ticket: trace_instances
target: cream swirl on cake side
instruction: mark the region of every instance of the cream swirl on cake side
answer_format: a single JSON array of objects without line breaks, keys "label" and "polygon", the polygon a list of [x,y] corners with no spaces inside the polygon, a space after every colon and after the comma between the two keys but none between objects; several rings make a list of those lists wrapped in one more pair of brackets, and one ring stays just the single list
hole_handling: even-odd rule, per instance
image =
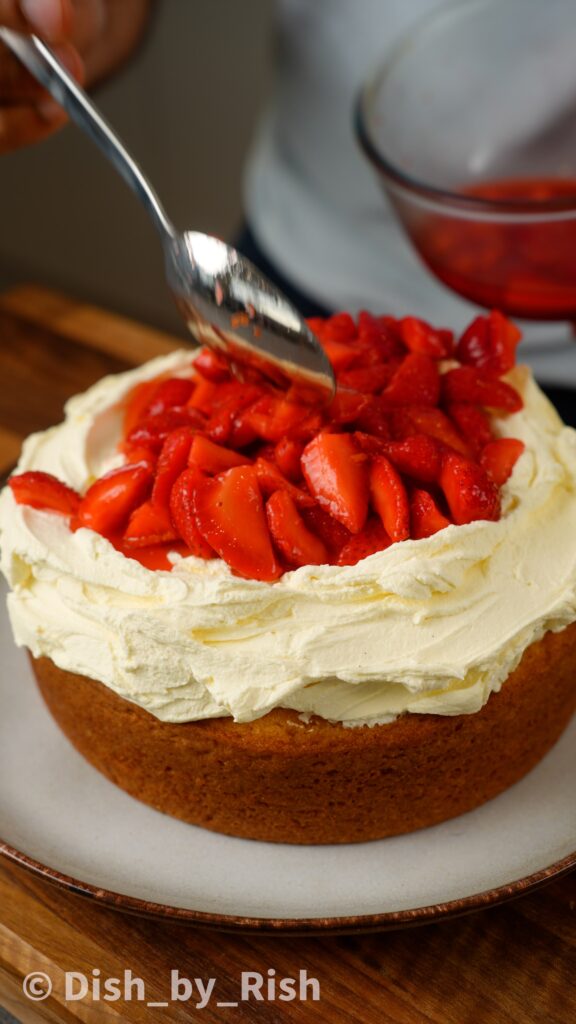
[{"label": "cream swirl on cake side", "polygon": [[[17,643],[53,660],[59,668],[95,678],[164,721],[179,722],[226,715],[248,722],[279,706],[351,725],[386,723],[404,712],[453,715],[477,712],[517,665],[525,649],[549,630],[561,630],[576,617],[576,466],[576,431],[565,427],[524,366],[507,377],[524,396],[523,411],[494,421],[497,434],[521,439],[527,446],[504,489],[502,519],[449,527],[425,540],[399,542],[353,566],[304,566],[269,584],[235,577],[221,560],[177,559],[172,572],[152,571],[119,553],[105,538],[85,528],[71,533],[63,517],[17,504],[8,488],[0,496],[1,567],[12,589],[7,602]],[[122,400],[135,383],[162,373],[185,373],[192,356],[182,350],[125,374],[108,377],[67,404],[65,423],[27,439],[17,471],[46,470],[80,491],[119,460],[114,450],[120,432]]]}]

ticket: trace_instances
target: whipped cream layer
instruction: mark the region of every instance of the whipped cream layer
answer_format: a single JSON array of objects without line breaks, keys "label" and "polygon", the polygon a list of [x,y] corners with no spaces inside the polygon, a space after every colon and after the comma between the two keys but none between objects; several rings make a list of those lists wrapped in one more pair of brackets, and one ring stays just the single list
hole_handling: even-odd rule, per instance
[{"label": "whipped cream layer", "polygon": [[[86,528],[71,534],[63,517],[16,504],[9,488],[0,495],[1,567],[13,590],[7,602],[16,641],[37,656],[48,656],[60,668],[95,678],[164,721],[177,722],[229,715],[238,721],[250,721],[279,706],[351,725],[387,723],[403,712],[455,715],[478,711],[514,669],[526,648],[549,630],[560,630],[576,619],[576,432],[563,424],[524,366],[507,377],[524,396],[525,409],[495,422],[498,435],[521,438],[527,446],[503,492],[503,514],[500,521],[451,526],[428,539],[398,543],[350,567],[308,566],[289,572],[274,584],[236,578],[223,561],[176,557],[172,572],[149,570],[116,551],[107,540]],[[79,490],[120,461],[113,451],[119,437],[123,397],[134,384],[162,373],[187,373],[191,352],[177,352],[129,373],[107,378],[67,404],[65,423],[27,439],[17,471],[47,470]]]}]

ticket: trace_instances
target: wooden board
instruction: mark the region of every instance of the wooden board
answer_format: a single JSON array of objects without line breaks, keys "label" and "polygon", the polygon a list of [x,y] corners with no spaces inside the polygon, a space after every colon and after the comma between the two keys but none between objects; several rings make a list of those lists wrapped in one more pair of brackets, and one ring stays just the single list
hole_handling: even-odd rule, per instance
[{"label": "wooden board", "polygon": [[[26,1024],[42,1022],[181,1021],[314,1022],[346,1024],[572,1024],[576,1018],[576,872],[511,903],[445,923],[380,935],[312,938],[244,936],[213,933],[178,924],[158,923],[95,906],[91,901],[61,891],[7,862],[0,862],[0,1002]],[[22,287],[0,297],[0,473],[13,464],[22,437],[60,419],[64,400],[108,372],[120,370],[180,345],[181,341],[39,287]],[[264,973],[273,968],[278,978],[305,970],[320,983],[320,1001],[252,1001],[218,1008],[214,1001],[238,1001],[241,972]],[[105,977],[121,977],[128,968],[146,984],[146,1001],[98,1002],[91,991],[84,1000],[65,1003],[63,983],[65,971],[79,971],[91,978],[95,968]],[[200,1012],[194,1001],[153,1008],[145,1003],[166,999],[172,969],[189,978],[216,979],[214,999]],[[22,979],[31,971],[45,971],[54,983],[53,993],[46,1001],[32,1002],[22,995]]]}]

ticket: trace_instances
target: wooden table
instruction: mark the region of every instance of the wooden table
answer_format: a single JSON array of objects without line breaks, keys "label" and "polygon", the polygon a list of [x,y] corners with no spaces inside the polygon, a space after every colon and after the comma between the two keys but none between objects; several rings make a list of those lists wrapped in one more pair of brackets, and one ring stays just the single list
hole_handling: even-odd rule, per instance
[{"label": "wooden table", "polygon": [[[64,892],[6,861],[0,864],[0,1002],[26,1024],[47,1021],[225,1021],[272,1022],[295,1021],[361,1024],[572,1024],[576,1019],[576,876],[574,872],[522,898],[497,907],[451,921],[393,933],[317,938],[229,935],[125,915]],[[22,287],[0,297],[0,474],[13,464],[23,435],[60,419],[64,400],[110,371],[120,370],[174,347],[174,339],[42,288]],[[175,1003],[161,1010],[137,1001],[102,1002],[90,997],[65,1004],[62,982],[66,971],[80,971],[90,978],[97,967],[102,978],[121,976],[127,968],[146,982],[146,1001],[163,1000],[172,969],[186,977],[217,978],[214,998],[202,1012],[192,1003]],[[321,1001],[250,1001],[235,1007],[216,1007],[215,1001],[236,1001],[242,971],[265,973],[274,968],[278,977],[296,975],[302,968],[319,981]],[[45,971],[53,979],[53,993],[46,1001],[32,1002],[22,995],[22,980],[30,971]]]}]

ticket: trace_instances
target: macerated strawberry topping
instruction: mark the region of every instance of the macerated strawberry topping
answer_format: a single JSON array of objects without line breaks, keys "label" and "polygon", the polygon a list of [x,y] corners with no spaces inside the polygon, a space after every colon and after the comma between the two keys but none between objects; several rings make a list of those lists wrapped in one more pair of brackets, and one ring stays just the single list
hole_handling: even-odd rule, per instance
[{"label": "macerated strawberry topping", "polygon": [[190,372],[139,383],[126,397],[123,434],[118,446],[125,464],[92,483],[82,495],[46,472],[31,471],[12,477],[10,483],[16,502],[69,517],[70,529],[89,528],[108,538],[120,552],[152,569],[170,570],[170,553],[207,559],[221,557],[237,576],[273,583],[287,570],[314,564],[351,565],[395,543],[426,538],[450,525],[500,518],[501,490],[525,446],[517,439],[496,437],[491,416],[504,416],[522,409],[521,395],[501,377],[513,367],[520,332],[502,313],[495,311],[476,318],[456,343],[450,330],[433,327],[416,317],[394,318],[361,312],[356,321],[347,313],[309,321],[333,366],[339,387],[329,408],[315,408],[293,390],[280,394],[251,370],[249,381],[238,380],[221,357],[204,348],[190,363]]}]

